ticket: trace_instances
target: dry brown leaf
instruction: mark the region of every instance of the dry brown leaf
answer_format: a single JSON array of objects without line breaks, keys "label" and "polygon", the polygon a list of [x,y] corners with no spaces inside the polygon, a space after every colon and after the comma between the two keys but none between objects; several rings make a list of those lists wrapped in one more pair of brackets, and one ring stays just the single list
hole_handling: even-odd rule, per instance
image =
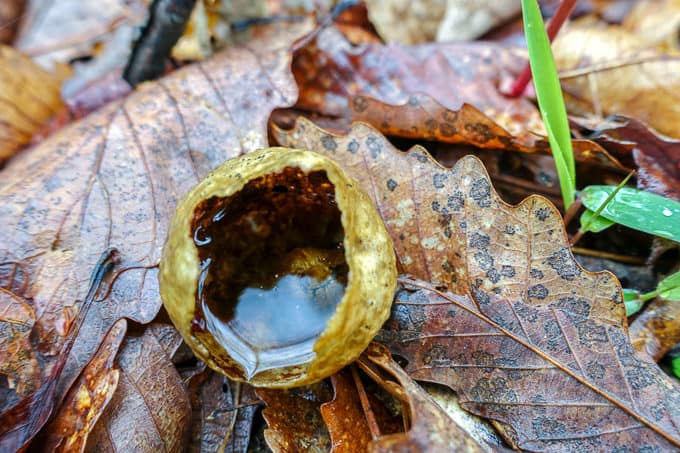
[{"label": "dry brown leaf", "polygon": [[0,162],[12,156],[16,151],[30,143],[34,134],[44,128],[49,119],[57,113],[62,106],[60,95],[61,78],[58,74],[49,73],[33,63],[31,59],[7,46],[0,44],[0,112]]},{"label": "dry brown leaf", "polygon": [[83,371],[68,393],[60,408],[55,414],[51,423],[45,428],[39,441],[40,448],[44,451],[71,452],[83,452],[89,435],[113,396],[117,388],[119,377],[119,370],[114,367],[114,361],[119,348],[124,339],[127,328],[127,321],[123,319],[116,322],[106,336],[96,354]]},{"label": "dry brown leaf", "polygon": [[192,420],[192,437],[189,451],[193,453],[207,452],[246,453],[249,444],[253,420],[257,407],[256,405],[241,406],[241,396],[246,384],[234,382],[210,369],[205,369],[203,372],[191,377],[188,382],[188,391],[190,395],[193,415]]},{"label": "dry brown leaf", "polygon": [[314,42],[297,52],[293,64],[293,69],[300,91],[297,108],[334,117],[350,117],[350,108],[356,112],[362,110],[362,104],[349,105],[355,95],[374,99],[387,104],[400,105],[407,103],[413,94],[423,93],[449,109],[456,111],[465,103],[472,105],[493,121],[513,134],[532,132],[546,135],[538,109],[526,99],[505,97],[497,88],[514,78],[514,72],[520,72],[525,63],[524,50],[492,43],[436,44],[409,46],[369,44],[354,46],[335,28],[329,27],[321,32]]},{"label": "dry brown leaf", "polygon": [[638,351],[647,355],[657,362],[674,346],[680,342],[680,303],[675,300],[665,300],[657,297],[635,319],[630,328],[630,334],[633,346]]},{"label": "dry brown leaf", "polygon": [[[297,93],[290,70],[290,43],[311,29],[309,22],[272,26],[269,34],[249,42],[247,47],[234,47],[211,60],[179,71],[156,83],[146,85],[126,99],[109,106],[63,130],[36,147],[12,159],[0,175],[0,281],[3,285],[0,313],[8,312],[18,296],[36,314],[30,337],[32,345],[21,354],[38,357],[43,377],[49,376],[71,324],[87,292],[90,275],[104,248],[116,246],[123,261],[114,280],[105,300],[94,302],[84,322],[83,332],[75,344],[60,385],[62,396],[99,345],[102,337],[116,320],[124,316],[142,324],[152,320],[160,307],[155,266],[158,261],[166,229],[178,198],[206,173],[226,159],[266,145],[266,121],[272,109],[292,104]],[[16,389],[0,387],[0,401],[17,401]],[[36,380],[29,366],[16,378],[28,383]],[[1,336],[0,350],[11,350],[11,337]],[[30,324],[29,311],[23,315]]]},{"label": "dry brown leaf", "polygon": [[296,452],[325,453],[329,451],[332,445],[330,437],[319,408],[321,404],[330,401],[332,397],[332,391],[326,380],[316,384],[284,390],[279,390],[260,388],[255,391],[267,405],[262,414],[268,425],[264,433],[268,446],[276,453],[292,453]]},{"label": "dry brown leaf", "polygon": [[606,28],[597,28],[590,26],[573,26],[561,31],[553,45],[553,51],[560,74],[569,113],[605,115],[621,114],[633,117],[650,125],[660,132],[673,137],[680,137],[680,131],[677,126],[680,120],[680,57],[671,57],[653,49],[646,48],[644,43],[636,36],[618,26],[610,26]]},{"label": "dry brown leaf", "polygon": [[634,7],[621,23],[622,27],[634,34],[638,39],[648,45],[659,46],[669,51],[678,50],[678,33],[680,30],[680,1],[676,0],[637,0]]},{"label": "dry brown leaf", "polygon": [[374,343],[366,351],[359,362],[365,370],[369,370],[368,362],[376,365],[393,377],[396,381],[387,380],[383,381],[383,385],[409,408],[410,427],[407,432],[383,436],[372,441],[370,448],[370,452],[393,452],[398,451],[419,452],[442,451],[462,451],[474,453],[487,451],[471,435],[454,422],[440,406],[429,396],[425,390],[409,377],[406,373],[393,359],[385,347]]},{"label": "dry brown leaf", "polygon": [[181,335],[170,325],[151,324],[140,337],[128,336],[116,360],[116,364],[120,369],[120,377],[118,386],[112,399],[92,431],[87,442],[87,449],[102,452],[132,451],[141,452],[172,451],[181,451],[187,446],[190,433],[191,405],[180,377],[170,358],[182,342]]},{"label": "dry brown leaf", "polygon": [[[628,337],[620,287],[611,273],[587,273],[572,256],[558,211],[541,197],[530,197],[515,208],[502,202],[492,188],[484,168],[476,158],[463,158],[452,170],[438,166],[422,148],[415,147],[407,153],[397,152],[381,134],[365,124],[356,124],[347,136],[332,136],[303,118],[292,132],[277,131],[278,140],[287,145],[317,150],[337,160],[346,172],[357,179],[374,200],[393,239],[402,272],[415,276],[460,296],[441,293],[434,289],[414,293],[413,300],[394,305],[393,322],[381,339],[410,361],[407,369],[413,377],[444,383],[466,397],[463,406],[478,414],[504,421],[505,435],[522,448],[559,448],[625,445],[634,442],[663,446],[680,445],[680,434],[677,429],[680,393],[654,363],[634,355]],[[412,294],[403,290],[401,298]]]},{"label": "dry brown leaf", "polygon": [[334,393],[332,400],[321,404],[320,411],[328,430],[332,444],[331,453],[350,453],[358,451],[366,451],[371,439],[371,434],[350,370],[346,368],[330,377]]}]

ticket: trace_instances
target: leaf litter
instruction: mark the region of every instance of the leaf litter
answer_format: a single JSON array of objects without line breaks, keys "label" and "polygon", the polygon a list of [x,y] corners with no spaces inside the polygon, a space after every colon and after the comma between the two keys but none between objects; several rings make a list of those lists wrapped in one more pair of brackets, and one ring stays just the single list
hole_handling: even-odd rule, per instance
[{"label": "leaf litter", "polygon": [[[349,165],[358,172],[389,222],[403,270],[415,278],[405,279],[399,297],[428,301],[427,310],[449,305],[477,312],[476,321],[487,316],[489,334],[478,350],[492,354],[451,358],[435,347],[459,334],[440,322],[451,310],[438,318],[427,318],[419,305],[412,313],[409,303],[395,303],[392,320],[404,318],[420,327],[433,327],[424,339],[420,330],[393,330],[388,323],[380,338],[409,362],[405,367],[412,377],[443,383],[455,389],[467,378],[479,380],[459,392],[463,406],[493,420],[511,445],[524,445],[527,449],[545,443],[558,448],[568,448],[570,439],[578,445],[593,446],[599,442],[622,443],[631,432],[643,432],[635,440],[661,445],[666,441],[677,442],[677,429],[660,432],[653,427],[676,422],[677,390],[649,358],[633,355],[621,309],[619,287],[609,274],[589,274],[575,262],[566,244],[558,212],[535,196],[514,208],[499,201],[481,165],[467,158],[460,162],[467,170],[448,170],[434,164],[422,149],[405,154],[394,151],[378,131],[363,125],[354,125],[345,143],[335,135],[314,132],[308,142],[336,159],[344,150],[353,155]],[[0,353],[11,354],[30,341],[29,355],[52,362],[76,315],[86,281],[101,246],[88,245],[88,238],[105,237],[112,239],[134,236],[136,242],[123,251],[124,261],[114,276],[107,279],[99,294],[110,306],[126,300],[130,305],[114,312],[97,307],[84,322],[96,332],[88,342],[81,338],[67,368],[67,377],[60,385],[62,395],[95,352],[111,325],[123,315],[142,323],[150,322],[158,308],[154,274],[157,244],[146,230],[162,237],[164,220],[177,195],[223,158],[263,146],[265,119],[272,107],[291,104],[295,91],[287,79],[287,51],[293,32],[285,38],[277,37],[259,54],[274,83],[255,76],[256,93],[269,100],[265,105],[242,92],[244,77],[253,83],[253,76],[233,65],[224,72],[230,58],[242,59],[260,45],[256,41],[228,52],[229,57],[203,63],[200,71],[186,70],[161,81],[100,112],[17,159],[9,167],[25,175],[38,158],[51,152],[56,161],[37,168],[38,184],[28,188],[27,195],[48,187],[48,200],[40,201],[10,193],[17,182],[0,188],[0,198],[11,201],[2,216],[15,219],[3,236],[11,239],[9,251],[18,245],[23,255],[7,254],[0,267],[4,306],[11,307],[5,323],[13,328],[23,325],[24,333],[17,344],[0,345]],[[467,59],[464,66],[456,63],[432,45],[417,49],[397,49],[395,61],[407,61],[405,68],[374,63],[386,62],[391,52],[375,45],[373,54],[349,49],[340,44],[340,72],[333,68],[302,85],[302,106],[325,114],[346,115],[363,99],[354,97],[352,77],[365,76],[367,91],[381,86],[374,98],[379,102],[409,101],[416,86],[435,86],[434,99],[444,99],[449,108],[465,108],[460,99],[472,99],[475,107],[487,105],[480,115],[487,115],[491,124],[515,126],[522,115],[503,121],[505,113],[514,111],[495,96],[493,85],[476,92],[473,81],[496,80],[498,70],[471,76],[463,71],[480,66]],[[529,406],[547,409],[523,418],[520,401],[511,397],[502,404],[470,398],[471,387],[480,395],[501,399],[512,394],[518,372],[534,376],[544,372],[542,366],[571,384],[574,398],[601,397],[590,413],[609,406],[611,413],[597,425],[583,428],[571,407],[558,407],[536,394],[514,393],[525,398],[534,397]],[[530,352],[549,363],[525,371],[510,353],[538,336],[521,322],[535,316],[556,320],[559,328],[552,332],[564,341],[541,355],[529,348]],[[452,86],[467,86],[472,92],[447,98],[442,85],[429,82],[421,66],[437,67],[442,58],[461,78]],[[599,390],[591,388],[594,378],[579,360],[594,355],[619,365],[622,375]],[[156,327],[149,327],[140,341],[133,336],[128,343],[150,349],[162,359],[158,368],[172,370],[167,347],[148,337]],[[186,445],[191,434],[165,431],[157,426],[145,432],[155,444]],[[117,200],[120,190],[110,191],[106,179],[113,175],[135,182],[145,171],[151,178],[121,192],[138,195],[130,200]],[[73,201],[59,216],[50,212],[52,191]],[[382,364],[402,385],[425,397],[416,383],[407,384],[397,364]],[[98,424],[91,442],[99,442],[116,418],[106,413]],[[128,206],[147,202],[149,190],[157,214],[152,218]],[[126,397],[114,405],[125,418],[137,414],[128,406],[140,397]],[[64,181],[63,167],[84,159],[83,172]],[[16,359],[9,364],[20,377],[38,371],[35,362],[27,361],[28,370],[21,370]],[[56,234],[34,226],[56,218],[63,218]],[[410,438],[409,432],[399,435],[400,442],[422,442],[432,431]],[[456,358],[475,365],[478,375],[454,366]],[[9,396],[8,407],[21,397],[15,388],[0,389]],[[612,352],[584,351],[586,345],[615,346]],[[109,211],[120,201],[126,204],[124,218]],[[182,134],[189,137],[187,146],[178,151],[172,148]],[[18,239],[9,234],[16,225],[30,233]],[[410,409],[421,412],[430,404],[421,399]],[[364,67],[351,68],[346,62],[348,55],[351,63],[366,58]],[[140,157],[157,156],[144,161],[145,170],[135,173]],[[137,359],[127,373],[136,373],[144,360]],[[94,177],[85,168],[94,161],[86,156],[95,154]],[[441,420],[451,421],[437,406],[431,406]],[[464,214],[460,214],[458,191],[463,192]],[[179,164],[188,160],[196,167],[191,172]],[[149,153],[135,154],[126,148],[148,149]],[[187,418],[188,401],[177,414]],[[109,228],[102,228],[101,219],[105,219],[110,212]],[[580,429],[584,440],[568,438]],[[532,366],[540,360],[519,355]],[[386,156],[398,161],[391,167],[385,165]],[[512,131],[515,138],[533,127]],[[335,93],[328,91],[328,73],[336,83],[330,84]],[[433,349],[412,346],[420,340]],[[525,251],[531,259],[515,261]],[[312,48],[312,61],[322,55]],[[144,302],[145,313],[138,312],[142,306],[131,301]],[[74,438],[82,440],[88,432],[81,432]],[[486,61],[492,69],[494,60],[487,55]],[[608,423],[614,431],[609,433],[602,427]],[[478,340],[476,331],[471,333],[470,341]],[[546,255],[531,255],[535,248]],[[72,300],[71,305],[61,306],[63,300]],[[317,414],[319,405],[307,408]],[[412,194],[403,190],[410,182]],[[283,141],[284,131],[274,133]],[[461,182],[459,175],[473,176]],[[654,405],[643,399],[651,395]],[[61,234],[75,228],[76,234]],[[37,339],[25,333],[38,332]],[[16,208],[29,206],[28,213]],[[349,398],[356,407],[355,393]],[[178,385],[176,376],[169,388]],[[443,246],[452,240],[455,247]],[[182,100],[172,95],[180,91]],[[511,343],[516,349],[503,349]],[[273,57],[266,58],[273,46]],[[364,162],[351,161],[359,156]],[[533,107],[521,99],[518,103]],[[428,173],[428,165],[437,171]],[[69,208],[78,214],[69,216]],[[429,366],[422,366],[429,356]],[[459,47],[465,57],[467,49]],[[316,419],[320,430],[324,424]],[[468,213],[469,206],[477,206]]]}]

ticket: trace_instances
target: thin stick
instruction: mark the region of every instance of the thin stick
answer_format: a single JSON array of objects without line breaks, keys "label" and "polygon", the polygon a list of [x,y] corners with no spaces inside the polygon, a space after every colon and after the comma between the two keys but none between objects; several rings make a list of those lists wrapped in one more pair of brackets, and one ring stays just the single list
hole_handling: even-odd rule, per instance
[{"label": "thin stick", "polygon": [[[562,26],[571,13],[576,3],[576,0],[563,0],[555,14],[548,24],[546,31],[550,42],[552,42]],[[518,97],[523,93],[532,77],[529,63],[528,62],[520,75],[513,84],[508,94],[511,97]]]},{"label": "thin stick", "polygon": [[355,364],[350,367],[352,375],[359,397],[367,422],[373,440],[377,439],[381,436],[381,432],[367,396],[366,392],[358,374]]},{"label": "thin stick", "polygon": [[608,252],[601,251],[578,247],[572,247],[572,252],[576,254],[607,259],[633,265],[643,265],[647,262],[644,258],[631,256]]}]

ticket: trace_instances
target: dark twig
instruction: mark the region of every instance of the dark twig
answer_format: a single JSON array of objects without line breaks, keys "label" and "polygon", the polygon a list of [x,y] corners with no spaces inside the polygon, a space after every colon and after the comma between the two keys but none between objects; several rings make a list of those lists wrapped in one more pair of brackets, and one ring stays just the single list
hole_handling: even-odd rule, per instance
[{"label": "dark twig", "polygon": [[166,68],[166,62],[170,56],[172,49],[182,35],[194,6],[197,0],[154,0],[149,9],[149,19],[134,47],[123,76],[125,80],[133,86],[145,81],[152,80],[163,74]]}]

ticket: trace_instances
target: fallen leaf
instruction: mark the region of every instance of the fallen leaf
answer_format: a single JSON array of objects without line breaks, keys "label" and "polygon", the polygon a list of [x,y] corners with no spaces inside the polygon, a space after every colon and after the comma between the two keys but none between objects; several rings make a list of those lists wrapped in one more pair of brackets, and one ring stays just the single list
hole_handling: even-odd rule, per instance
[{"label": "fallen leaf", "polygon": [[188,443],[190,432],[191,406],[182,381],[171,360],[172,355],[182,342],[181,336],[172,326],[153,324],[146,328],[143,335],[137,337],[128,335],[115,363],[120,369],[120,376],[118,386],[112,399],[92,431],[87,442],[87,451],[142,451],[146,452],[165,451],[182,451]]},{"label": "fallen leaf", "polygon": [[650,46],[659,46],[668,51],[678,50],[678,31],[680,27],[680,3],[676,0],[656,0],[652,1],[648,0],[637,0],[633,8],[621,23],[622,27],[632,33],[641,41]]},{"label": "fallen leaf", "polygon": [[30,143],[34,134],[44,128],[49,119],[63,106],[60,96],[61,77],[56,74],[47,72],[35,64],[31,59],[7,46],[0,44],[0,101],[4,105],[0,111],[0,162],[10,157],[18,150]]},{"label": "fallen leaf", "polygon": [[256,405],[241,406],[241,396],[247,384],[232,381],[210,369],[190,378],[188,382],[188,391],[190,395],[193,415],[192,420],[192,437],[189,452],[213,452],[217,451],[231,453],[241,452],[245,453],[248,448],[253,420],[257,407]]},{"label": "fallen leaf", "polygon": [[482,35],[493,27],[520,13],[520,4],[513,0],[484,0],[472,2],[465,0],[421,0],[410,2],[404,2],[396,0],[368,0],[367,5],[370,19],[382,37],[388,42],[398,42],[404,44],[416,44],[431,41],[463,41],[472,40]]},{"label": "fallen leaf", "polygon": [[396,381],[387,380],[382,383],[392,393],[408,406],[409,412],[410,427],[406,433],[391,434],[373,440],[370,447],[371,452],[385,452],[404,451],[415,452],[448,451],[483,452],[487,450],[481,445],[468,433],[453,421],[441,407],[429,396],[425,390],[409,377],[403,369],[394,361],[385,347],[374,343],[367,350],[358,362],[366,372],[371,369],[365,362],[377,365],[384,371],[390,374]]},{"label": "fallen leaf", "polygon": [[[278,141],[287,145],[316,150],[335,159],[347,173],[357,179],[373,199],[394,242],[400,271],[429,282],[417,293],[401,292],[393,309],[393,316],[380,339],[409,361],[407,370],[413,378],[443,383],[461,395],[463,407],[477,414],[501,421],[505,436],[521,448],[569,448],[650,443],[665,448],[680,444],[677,426],[680,393],[653,362],[634,356],[628,337],[620,286],[611,273],[588,273],[572,256],[558,211],[541,197],[530,197],[516,207],[505,204],[496,194],[481,163],[474,157],[462,158],[452,170],[437,165],[422,147],[415,147],[405,153],[396,151],[378,131],[359,122],[346,137],[329,134],[302,118],[293,131],[275,131]],[[554,401],[557,387],[561,399]]]},{"label": "fallen leaf", "polygon": [[281,390],[260,388],[255,391],[267,406],[261,413],[269,426],[264,433],[268,446],[276,453],[291,453],[301,451],[313,453],[328,452],[332,446],[327,427],[323,420],[319,407],[323,403],[331,400],[332,392],[326,380],[313,385]]},{"label": "fallen leaf", "polygon": [[94,357],[85,368],[66,396],[60,408],[55,414],[51,423],[47,425],[41,434],[41,438],[31,448],[39,446],[42,451],[75,452],[83,452],[89,435],[113,396],[117,388],[119,377],[119,370],[114,367],[114,361],[119,348],[124,338],[127,327],[127,321],[123,319],[116,322],[103,340],[101,345]]},{"label": "fallen leaf", "polygon": [[45,66],[49,66],[57,62],[66,63],[78,58],[92,56],[96,46],[114,39],[117,33],[129,35],[129,40],[133,39],[134,27],[142,25],[146,19],[149,0],[106,0],[94,3],[86,3],[75,0],[61,0],[57,3],[46,0],[29,1],[14,44],[16,48],[29,55],[36,57],[36,61]]},{"label": "fallen leaf", "polygon": [[680,303],[676,300],[668,300],[660,298],[656,298],[636,317],[630,328],[630,335],[633,346],[636,351],[646,354],[657,362],[674,346],[680,342]]},{"label": "fallen leaf", "polygon": [[654,49],[646,48],[644,43],[636,36],[618,26],[596,28],[591,25],[578,26],[574,25],[561,31],[552,45],[569,112],[573,114],[601,116],[615,114],[621,114],[633,117],[650,125],[660,132],[675,138],[680,137],[677,126],[680,119],[680,78],[680,57],[673,57]]},{"label": "fallen leaf", "polygon": [[428,283],[404,279],[405,288],[398,293],[392,317],[380,337],[393,351],[410,361],[406,369],[413,378],[442,383],[452,388],[461,397],[461,405],[474,413],[496,420],[503,434],[522,449],[559,451],[590,450],[613,450],[631,445],[650,448],[671,449],[680,444],[677,428],[679,394],[677,387],[649,358],[636,355],[624,330],[589,316],[584,303],[534,304],[488,295],[488,301],[441,292]]},{"label": "fallen leaf", "polygon": [[346,368],[330,377],[334,393],[332,401],[321,404],[320,411],[329,433],[332,444],[331,453],[349,453],[359,451],[366,451],[371,439],[371,434],[350,370]]},{"label": "fallen leaf", "polygon": [[497,90],[525,65],[525,50],[493,43],[431,44],[412,46],[365,44],[354,46],[333,26],[321,31],[315,40],[297,52],[293,62],[293,69],[300,92],[296,108],[333,117],[348,117],[364,110],[363,98],[371,98],[390,105],[404,105],[415,93],[425,94],[450,110],[457,111],[466,103],[472,105],[491,120],[514,135],[518,134],[517,128],[524,133],[531,132],[546,135],[538,109],[525,98],[507,98]]},{"label": "fallen leaf", "polygon": [[[297,91],[290,73],[290,43],[311,29],[310,22],[272,25],[269,34],[249,42],[247,47],[234,47],[210,60],[176,72],[167,78],[145,86],[127,98],[102,109],[11,160],[0,176],[0,282],[23,287],[22,292],[5,286],[0,312],[6,313],[19,296],[36,315],[30,336],[31,344],[22,354],[35,356],[42,365],[42,379],[48,378],[61,351],[65,337],[88,291],[90,274],[103,250],[115,245],[123,261],[107,292],[105,287],[88,313],[65,369],[58,394],[63,395],[99,346],[102,338],[116,320],[124,316],[139,323],[150,323],[160,307],[156,269],[166,229],[178,199],[206,173],[229,157],[266,146],[266,121],[272,109],[292,104]],[[0,387],[0,401],[17,401],[16,389]],[[9,335],[0,337],[0,351],[11,350]],[[28,366],[18,378],[27,383],[35,381]],[[20,267],[21,285],[7,275]],[[30,311],[22,315],[30,324]]]}]

